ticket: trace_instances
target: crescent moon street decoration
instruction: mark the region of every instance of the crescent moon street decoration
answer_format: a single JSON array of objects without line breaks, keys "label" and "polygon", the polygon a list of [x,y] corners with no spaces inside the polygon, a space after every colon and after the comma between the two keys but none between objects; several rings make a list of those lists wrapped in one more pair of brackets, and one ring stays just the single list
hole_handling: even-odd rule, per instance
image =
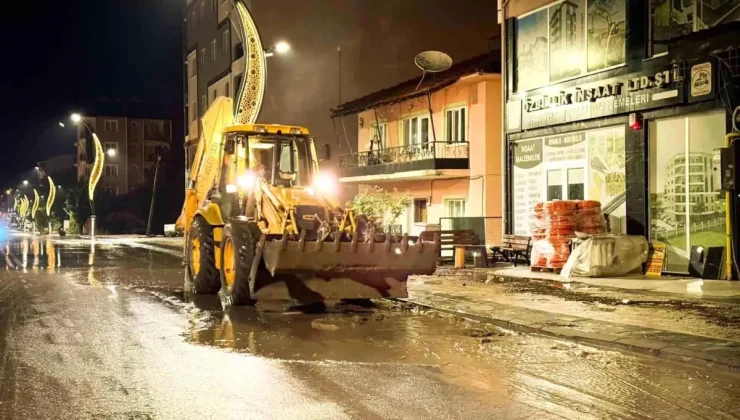
[{"label": "crescent moon street decoration", "polygon": [[39,195],[36,189],[33,190],[34,194],[34,201],[31,214],[31,220],[35,219],[36,211],[37,213],[40,202],[39,204]]},{"label": "crescent moon street decoration", "polygon": [[105,160],[102,146],[98,137],[94,132],[92,135],[94,143],[95,151],[95,159],[93,167],[91,173],[88,188],[89,199],[92,203],[94,200],[94,191],[97,184],[102,174],[102,170],[104,165]]},{"label": "crescent moon street decoration", "polygon": [[47,216],[50,216],[52,207],[55,200],[56,190],[55,185],[51,177],[49,175],[48,179],[49,185],[49,193],[46,205],[46,212]]},{"label": "crescent moon street decoration", "polygon": [[13,209],[17,212],[19,211],[18,206],[18,199],[15,197],[13,197],[14,202],[13,207]]},{"label": "crescent moon street decoration", "polygon": [[20,210],[21,214],[21,217],[24,218],[27,216],[28,210],[29,205],[28,200],[24,195],[21,200]]},{"label": "crescent moon street decoration", "polygon": [[244,4],[240,1],[236,1],[236,8],[242,28],[243,42],[246,46],[245,61],[245,75],[243,79],[239,97],[236,105],[235,124],[251,124],[255,123],[260,113],[265,89],[265,80],[266,60],[260,36],[253,18]]}]

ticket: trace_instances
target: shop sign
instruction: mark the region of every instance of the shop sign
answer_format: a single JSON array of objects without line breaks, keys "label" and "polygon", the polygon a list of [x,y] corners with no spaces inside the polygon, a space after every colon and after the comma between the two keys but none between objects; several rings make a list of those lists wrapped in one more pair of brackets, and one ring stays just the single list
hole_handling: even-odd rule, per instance
[{"label": "shop sign", "polygon": [[713,88],[714,83],[712,67],[712,62],[707,61],[707,62],[697,64],[692,66],[690,70],[691,75],[689,85],[689,101],[692,102],[712,98],[714,89]]},{"label": "shop sign", "polygon": [[678,68],[670,70],[662,70],[651,74],[637,73],[565,89],[553,95],[543,95],[527,98],[523,102],[521,129],[529,129],[571,122],[675,104],[683,100],[683,76]]}]

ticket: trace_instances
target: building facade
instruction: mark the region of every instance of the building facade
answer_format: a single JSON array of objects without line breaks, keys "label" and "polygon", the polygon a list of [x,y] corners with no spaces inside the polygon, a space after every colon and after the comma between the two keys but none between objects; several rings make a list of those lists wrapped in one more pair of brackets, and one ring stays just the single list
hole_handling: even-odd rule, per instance
[{"label": "building facade", "polygon": [[[499,14],[504,40],[505,158],[505,226],[509,233],[528,234],[535,202],[557,199],[587,199],[600,201],[613,232],[646,236],[651,242],[667,245],[665,272],[687,273],[692,246],[725,246],[727,218],[724,185],[732,182],[723,176],[721,156],[726,134],[732,132],[732,111],[739,106],[740,40],[737,36],[740,4],[739,0],[681,2],[656,0],[643,2],[587,0],[507,2]],[[736,213],[736,199],[728,206]]]},{"label": "building facade", "polygon": [[432,78],[428,76],[422,84],[417,78],[341,105],[332,112],[334,118],[358,114],[358,152],[340,156],[340,183],[359,185],[360,191],[377,186],[409,195],[408,207],[395,222],[403,232],[416,235],[427,229],[455,228],[453,220],[476,219],[482,236],[491,241],[500,238],[501,195],[501,152],[500,133],[501,109],[500,105],[501,89],[500,65],[498,54],[487,54],[460,63]]},{"label": "building facade", "polygon": [[[186,170],[191,166],[200,131],[199,123],[202,116],[214,100],[219,96],[235,97],[241,84],[244,70],[244,47],[230,19],[239,19],[233,12],[233,0],[186,0],[185,36],[185,79],[184,83],[186,127],[185,148]],[[251,1],[245,0],[245,5],[251,8]]]},{"label": "building facade", "polygon": [[[98,136],[105,155],[105,165],[97,188],[115,195],[120,195],[148,184],[154,174],[158,148],[170,150],[172,142],[172,122],[168,120],[107,116],[87,117],[82,119]],[[92,138],[84,124],[78,124],[75,163],[78,181],[82,182],[87,180],[93,167],[94,157]]]}]

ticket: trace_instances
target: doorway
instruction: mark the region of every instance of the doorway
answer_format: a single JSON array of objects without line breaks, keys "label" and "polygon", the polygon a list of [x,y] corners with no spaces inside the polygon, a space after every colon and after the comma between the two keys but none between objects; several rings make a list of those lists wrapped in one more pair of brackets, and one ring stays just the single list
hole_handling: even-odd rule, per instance
[{"label": "doorway", "polygon": [[692,246],[725,246],[725,198],[721,191],[720,168],[720,148],[724,146],[725,126],[725,116],[723,111],[656,120],[649,123],[649,161],[650,241],[667,245],[664,272],[688,274],[689,257]]}]

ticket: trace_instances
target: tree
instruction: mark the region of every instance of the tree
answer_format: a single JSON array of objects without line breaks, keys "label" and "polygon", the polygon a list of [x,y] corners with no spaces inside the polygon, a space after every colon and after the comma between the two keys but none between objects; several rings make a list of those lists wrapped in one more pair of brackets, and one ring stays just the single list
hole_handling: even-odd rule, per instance
[{"label": "tree", "polygon": [[390,225],[395,223],[403,212],[408,207],[409,197],[408,192],[401,193],[396,189],[390,192],[383,188],[376,186],[372,188],[364,191],[353,198],[346,206],[355,211],[356,214],[365,216],[377,223],[382,225],[384,221]]}]

